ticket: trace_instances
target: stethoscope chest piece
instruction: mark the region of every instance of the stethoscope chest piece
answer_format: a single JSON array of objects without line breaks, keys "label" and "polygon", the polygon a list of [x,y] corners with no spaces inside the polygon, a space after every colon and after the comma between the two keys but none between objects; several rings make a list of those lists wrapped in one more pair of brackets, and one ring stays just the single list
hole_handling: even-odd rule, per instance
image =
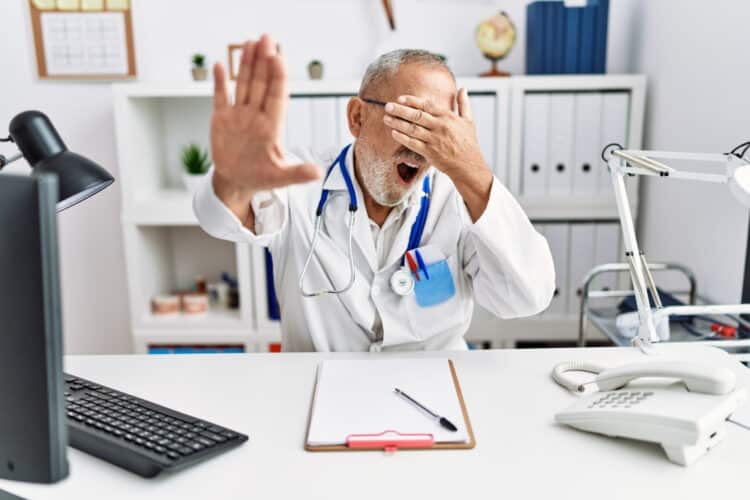
[{"label": "stethoscope chest piece", "polygon": [[406,269],[402,268],[393,273],[390,279],[390,284],[394,293],[401,296],[409,295],[414,290],[414,280],[409,272]]}]

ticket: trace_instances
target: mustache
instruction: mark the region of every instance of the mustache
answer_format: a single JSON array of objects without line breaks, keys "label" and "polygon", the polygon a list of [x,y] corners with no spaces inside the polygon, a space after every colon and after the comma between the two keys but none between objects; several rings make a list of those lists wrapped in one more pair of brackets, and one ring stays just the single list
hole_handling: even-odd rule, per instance
[{"label": "mustache", "polygon": [[406,159],[411,159],[419,163],[426,163],[427,160],[421,155],[405,147],[403,147],[397,152],[396,156],[397,158]]}]

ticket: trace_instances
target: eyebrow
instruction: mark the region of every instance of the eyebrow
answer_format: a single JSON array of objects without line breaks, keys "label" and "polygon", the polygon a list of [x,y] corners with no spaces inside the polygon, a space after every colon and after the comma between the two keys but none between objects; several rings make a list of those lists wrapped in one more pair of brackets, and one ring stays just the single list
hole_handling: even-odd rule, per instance
[{"label": "eyebrow", "polygon": [[386,104],[385,102],[373,99],[367,98],[360,98],[364,101],[368,103],[377,105],[382,106],[384,107]]}]

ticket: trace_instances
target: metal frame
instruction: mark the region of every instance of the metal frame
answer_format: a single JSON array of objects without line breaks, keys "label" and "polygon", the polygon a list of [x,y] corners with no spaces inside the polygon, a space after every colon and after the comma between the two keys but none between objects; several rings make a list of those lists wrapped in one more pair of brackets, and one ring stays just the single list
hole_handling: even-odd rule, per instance
[{"label": "metal frame", "polygon": [[[579,316],[579,325],[578,329],[579,335],[578,343],[579,347],[586,347],[586,327],[588,320],[588,308],[589,298],[629,297],[634,294],[633,290],[624,290],[590,291],[591,284],[598,276],[608,273],[621,273],[630,271],[630,265],[625,263],[609,263],[594,267],[587,273],[583,280]],[[676,291],[672,293],[689,293],[689,304],[694,305],[696,300],[697,281],[694,273],[686,266],[676,263],[649,263],[647,268],[651,271],[678,271],[685,275],[690,285],[688,292]]]}]

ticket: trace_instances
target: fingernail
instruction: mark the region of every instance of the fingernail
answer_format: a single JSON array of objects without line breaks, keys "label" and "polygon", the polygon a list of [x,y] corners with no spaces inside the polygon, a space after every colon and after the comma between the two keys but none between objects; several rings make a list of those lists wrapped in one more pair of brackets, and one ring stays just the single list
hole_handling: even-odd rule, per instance
[{"label": "fingernail", "polygon": [[385,109],[387,112],[391,112],[393,111],[395,107],[393,103],[387,103],[385,107]]},{"label": "fingernail", "polygon": [[398,99],[399,102],[401,103],[405,103],[406,101],[406,97],[404,96],[400,96]]}]

